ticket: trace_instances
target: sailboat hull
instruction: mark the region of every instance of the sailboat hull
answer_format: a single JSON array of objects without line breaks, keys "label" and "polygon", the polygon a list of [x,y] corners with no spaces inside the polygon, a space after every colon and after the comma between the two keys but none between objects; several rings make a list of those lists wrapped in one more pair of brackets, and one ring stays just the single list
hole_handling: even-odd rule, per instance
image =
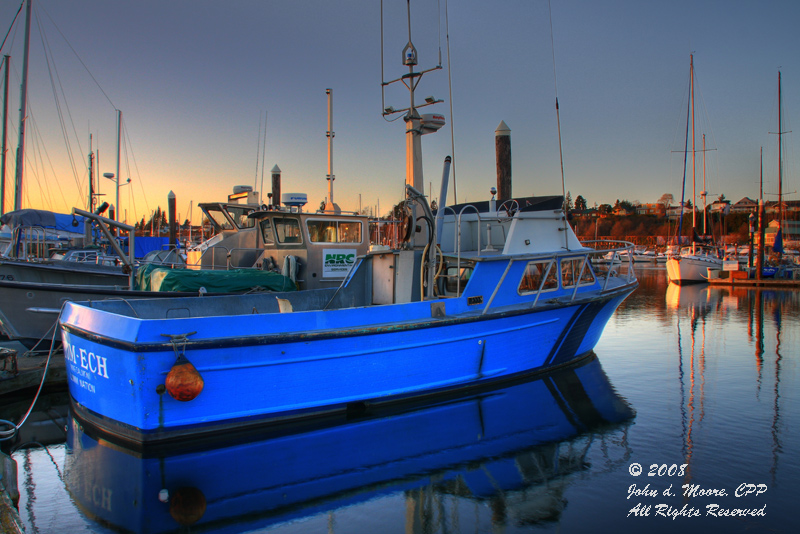
[{"label": "sailboat hull", "polygon": [[708,256],[676,256],[668,259],[666,265],[669,281],[680,285],[685,284],[703,283],[708,281],[708,269],[722,269],[722,260]]}]

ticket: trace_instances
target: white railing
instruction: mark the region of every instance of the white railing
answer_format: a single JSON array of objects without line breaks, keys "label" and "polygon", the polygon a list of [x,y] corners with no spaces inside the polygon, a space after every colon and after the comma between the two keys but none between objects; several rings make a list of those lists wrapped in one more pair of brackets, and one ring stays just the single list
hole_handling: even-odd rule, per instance
[{"label": "white railing", "polygon": [[[576,300],[579,288],[595,284],[581,282],[588,269],[591,269],[595,281],[602,284],[601,292],[607,291],[610,279],[618,277],[618,273],[614,268],[613,262],[605,271],[598,266],[592,268],[592,257],[605,255],[611,253],[616,258],[620,252],[628,251],[629,255],[627,272],[625,276],[626,283],[631,284],[635,279],[632,255],[634,245],[628,242],[620,241],[591,241],[583,244],[588,245],[603,245],[602,248],[593,248],[578,250],[566,250],[553,253],[541,254],[528,254],[516,255],[506,258],[508,262],[504,271],[482,311],[484,315],[488,310],[506,279],[512,265],[516,262],[537,261],[548,266],[543,271],[539,286],[534,292],[528,293],[535,295],[531,307],[535,307],[544,291],[544,286],[553,269],[556,268],[560,259],[582,260],[578,271],[572,273],[573,278],[569,286],[560,285],[562,289],[572,289],[567,302],[572,302]],[[461,295],[461,252],[459,248],[456,252],[456,295]],[[498,261],[504,257],[497,256]]]}]

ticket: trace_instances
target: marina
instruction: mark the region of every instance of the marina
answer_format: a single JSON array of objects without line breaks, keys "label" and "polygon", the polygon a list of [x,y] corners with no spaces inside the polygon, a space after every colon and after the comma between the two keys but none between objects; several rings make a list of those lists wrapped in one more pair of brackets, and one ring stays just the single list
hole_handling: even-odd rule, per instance
[{"label": "marina", "polygon": [[[800,427],[796,410],[800,380],[797,357],[800,340],[800,297],[796,291],[669,284],[664,267],[637,267],[638,288],[613,315],[593,354],[571,367],[503,387],[316,426],[286,427],[211,448],[200,446],[143,454],[99,440],[69,415],[65,396],[56,397],[21,440],[41,441],[44,447],[31,445],[10,453],[18,467],[19,511],[26,532],[143,532],[371,532],[380,531],[441,532],[675,532],[794,532],[793,497],[800,488]],[[747,510],[764,514],[736,517],[720,515],[726,510]],[[183,507],[175,511],[174,496],[180,495]]]},{"label": "marina", "polygon": [[[238,213],[254,231],[237,230],[221,242],[247,234],[262,239],[236,242],[266,269],[268,254],[286,253],[276,243],[301,247],[293,261],[304,262],[307,289],[242,295],[111,299],[86,302],[65,301],[62,306],[57,328],[64,350],[73,412],[82,424],[120,445],[143,449],[191,439],[211,440],[264,425],[337,417],[496,385],[573,364],[594,348],[613,312],[638,285],[633,269],[626,273],[594,266],[591,258],[613,252],[632,252],[632,244],[622,241],[580,242],[570,225],[563,195],[516,197],[511,194],[509,147],[502,121],[496,132],[497,142],[508,149],[497,152],[498,188],[490,187],[490,199],[448,204],[452,156],[444,157],[437,208],[423,192],[422,136],[437,132],[445,123],[443,115],[418,111],[444,101],[429,97],[420,99],[416,91],[424,76],[442,68],[423,68],[411,38],[411,2],[406,3],[408,42],[402,50],[401,77],[382,81],[381,91],[395,84],[405,86],[410,102],[407,108],[384,107],[383,116],[404,118],[407,162],[399,241],[390,247],[373,242],[366,254],[355,246],[366,241],[365,218],[325,220],[319,215],[306,217],[298,212],[306,202],[287,202],[290,212],[271,213],[277,208],[266,206]],[[351,254],[354,262],[326,284],[312,276],[322,260]],[[538,339],[524,351],[507,350],[522,336]],[[340,248],[320,251],[315,246],[333,245],[341,237]],[[331,137],[329,132],[329,184],[332,189]]]},{"label": "marina", "polygon": [[[380,1],[380,26],[359,32],[381,37],[371,56],[336,51],[354,68],[327,75],[346,86],[346,170],[334,203],[333,89],[327,86],[327,173],[324,181],[304,167],[321,152],[305,137],[304,103],[271,95],[289,74],[320,90],[305,72],[326,72],[331,61],[267,78],[259,89],[280,105],[281,158],[292,153],[288,194],[278,164],[272,168],[272,193],[264,190],[268,114],[260,113],[254,185],[227,186],[227,203],[216,188],[232,179],[252,180],[232,156],[207,147],[197,159],[232,162],[208,175],[179,160],[186,148],[175,148],[153,177],[214,195],[179,215],[174,193],[140,222],[131,193],[132,224],[119,208],[130,139],[121,112],[101,88],[116,117],[116,171],[101,174],[116,185],[115,205],[102,201],[98,134],[88,132],[88,166],[72,165],[81,200],[65,214],[29,208],[37,155],[24,153],[25,123],[37,129],[27,103],[31,19],[44,20],[32,0],[24,0],[12,23],[24,23],[14,210],[6,213],[5,158],[2,171],[0,282],[0,529],[11,534],[69,532],[87,533],[392,532],[431,534],[502,532],[795,532],[794,499],[800,489],[800,303],[796,216],[800,203],[787,204],[784,189],[784,129],[781,71],[777,86],[777,185],[777,202],[764,202],[763,150],[758,202],[745,197],[734,217],[724,194],[708,205],[705,125],[695,126],[695,54],[689,56],[689,84],[680,115],[683,171],[679,205],[668,191],[653,205],[625,199],[591,208],[582,193],[572,202],[562,142],[568,141],[568,168],[590,152],[562,133],[558,84],[554,82],[555,112],[549,129],[525,114],[523,136],[531,124],[551,140],[524,144],[512,194],[511,129],[503,119],[494,131],[495,159],[466,157],[456,182],[455,138],[452,78],[448,5]],[[368,88],[349,85],[380,52],[380,108],[364,112]],[[633,195],[639,178],[667,183],[650,154],[648,171],[632,173],[617,161],[614,173],[628,178],[612,187]],[[607,195],[617,177],[600,171],[604,158],[597,153],[582,173]],[[500,84],[481,89],[487,107],[471,105],[473,116],[497,117]],[[456,85],[483,84],[501,55],[472,54],[484,67]],[[551,5],[547,2],[550,44],[553,83],[558,72]],[[262,34],[265,43],[284,30],[272,5],[264,8],[276,30]],[[312,209],[305,188],[316,192],[327,181],[327,196]],[[248,85],[229,73],[225,77],[242,102]],[[298,42],[263,56],[267,62],[304,47]],[[362,209],[362,192],[369,191],[385,203]],[[164,100],[177,108],[189,93],[178,89]],[[697,209],[700,173],[695,153],[702,153],[702,211]],[[7,107],[11,56],[3,55]],[[199,225],[190,222],[193,209],[201,210]],[[599,148],[596,125],[587,134]],[[528,159],[542,146],[547,158]],[[467,131],[487,130],[475,121]]]}]

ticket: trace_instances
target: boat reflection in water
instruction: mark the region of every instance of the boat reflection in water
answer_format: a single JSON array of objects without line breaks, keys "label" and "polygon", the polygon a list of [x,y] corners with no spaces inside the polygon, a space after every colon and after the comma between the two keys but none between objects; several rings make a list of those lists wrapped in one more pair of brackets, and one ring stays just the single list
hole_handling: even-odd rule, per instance
[{"label": "boat reflection in water", "polygon": [[455,509],[444,511],[466,501],[487,506],[488,521],[531,524],[558,519],[566,502],[564,494],[573,474],[589,470],[588,455],[592,444],[600,440],[605,462],[612,467],[628,460],[627,425],[635,411],[614,390],[594,353],[575,365],[501,388],[413,407],[395,413],[362,414],[342,424],[272,434],[267,438],[190,452],[135,452],[95,438],[74,419],[70,422],[65,480],[69,492],[87,516],[102,524],[139,533],[172,532],[188,525],[207,531],[230,531],[271,525],[332,511],[383,496],[402,495],[407,532],[433,514],[441,521],[457,521]]},{"label": "boat reflection in water", "polygon": [[[796,320],[800,306],[800,293],[790,290],[780,290],[701,285],[679,286],[669,284],[666,295],[667,308],[674,312],[677,336],[681,419],[684,461],[689,465],[683,483],[692,483],[692,467],[697,441],[694,434],[706,415],[706,376],[709,365],[713,368],[711,381],[728,381],[734,376],[733,371],[719,370],[720,340],[725,339],[733,345],[738,342],[734,336],[720,336],[719,324],[729,322],[739,327],[746,325],[746,336],[741,341],[754,345],[754,361],[737,361],[729,357],[724,360],[728,369],[735,369],[740,365],[755,371],[756,396],[769,408],[761,412],[761,424],[768,420],[771,455],[771,483],[775,484],[779,455],[782,449],[781,398],[781,377],[786,349],[784,339],[788,335],[780,325],[784,316],[791,321]],[[751,436],[758,434],[755,426],[742,423],[743,428],[728,427],[733,436],[745,431]],[[789,346],[797,340],[789,329]],[[729,404],[738,404],[742,399],[727,398]],[[773,338],[767,342],[765,330]],[[748,447],[742,445],[742,451],[748,451]],[[743,406],[739,412],[748,413]]]}]

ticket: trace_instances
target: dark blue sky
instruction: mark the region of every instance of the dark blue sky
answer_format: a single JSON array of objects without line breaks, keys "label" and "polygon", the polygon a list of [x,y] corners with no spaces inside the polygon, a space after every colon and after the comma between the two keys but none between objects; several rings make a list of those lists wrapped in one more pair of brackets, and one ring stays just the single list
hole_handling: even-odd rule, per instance
[{"label": "dark blue sky", "polygon": [[[401,198],[405,169],[404,122],[387,123],[381,116],[380,5],[379,1],[205,0],[36,1],[31,54],[29,150],[25,206],[65,211],[85,203],[88,136],[100,151],[100,172],[116,171],[115,107],[123,111],[125,134],[122,175],[133,182],[121,190],[121,206],[130,221],[146,216],[174,190],[183,219],[191,204],[224,198],[236,184],[260,185],[259,124],[267,111],[265,177],[276,163],[283,171],[283,191],[307,192],[311,210],[327,195],[326,87],[334,88],[334,146],[335,200],[345,209],[379,205],[382,213]],[[561,177],[555,107],[557,77],[566,189],[594,204],[623,199],[654,202],[665,192],[680,198],[690,53],[695,57],[697,146],[706,134],[708,195],[723,195],[732,200],[758,195],[759,151],[763,145],[765,192],[777,192],[777,135],[777,76],[782,69],[785,130],[790,130],[800,102],[798,3],[793,1],[672,1],[666,2],[570,0],[451,1],[447,3],[452,91],[448,85],[445,1],[412,1],[412,37],[424,69],[436,65],[440,46],[445,70],[425,75],[417,95],[446,99],[437,111],[447,116],[448,126],[423,138],[426,182],[438,193],[443,158],[452,152],[450,122],[453,126],[459,201],[484,199],[495,182],[494,130],[503,119],[512,130],[513,190],[516,195],[561,193]],[[384,0],[385,79],[401,76],[400,54],[407,39],[405,1]],[[10,152],[15,153],[22,50],[22,24],[2,51],[12,56]],[[784,191],[798,190],[792,134],[784,136]],[[7,30],[19,4],[6,1],[0,8],[0,27]],[[407,96],[390,87],[385,101],[397,108],[407,106]],[[58,87],[62,120],[55,110],[52,86]],[[50,71],[44,58],[43,42],[51,49]],[[702,154],[697,154],[698,180],[702,179]],[[104,179],[100,190],[110,192],[114,184]]]}]

